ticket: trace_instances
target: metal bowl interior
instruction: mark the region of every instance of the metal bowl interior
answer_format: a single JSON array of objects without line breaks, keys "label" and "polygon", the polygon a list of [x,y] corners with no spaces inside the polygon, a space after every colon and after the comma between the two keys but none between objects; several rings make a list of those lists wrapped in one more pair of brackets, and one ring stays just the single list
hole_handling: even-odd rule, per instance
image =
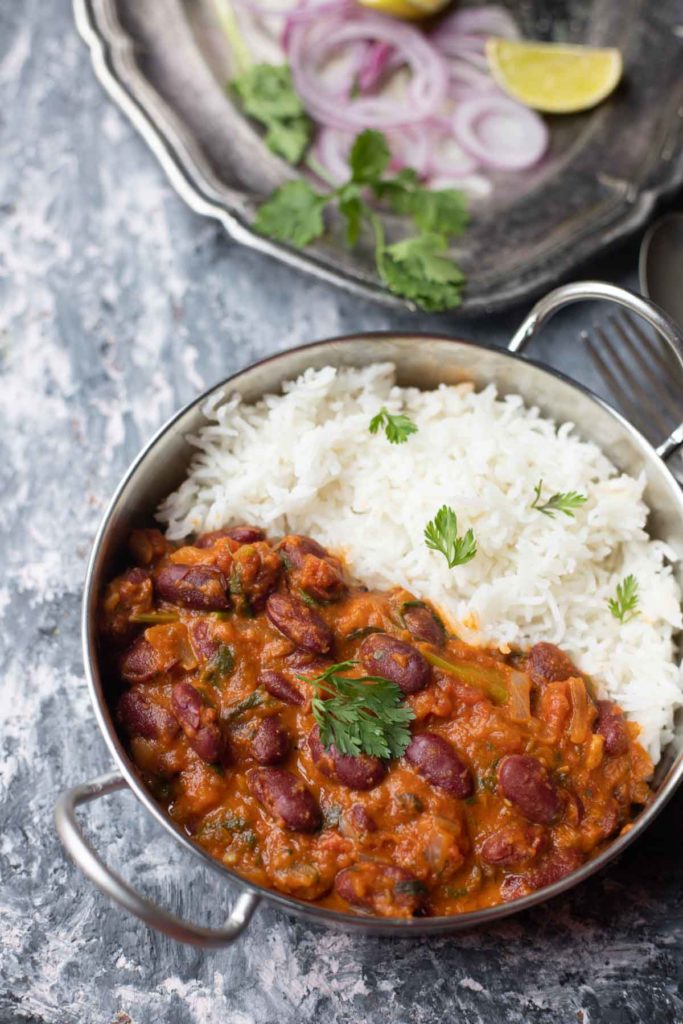
[{"label": "metal bowl interior", "polygon": [[266,393],[277,393],[283,383],[310,367],[364,365],[384,360],[396,364],[399,383],[428,389],[469,379],[479,387],[495,382],[501,394],[516,393],[557,422],[573,421],[582,437],[596,442],[620,469],[633,475],[646,474],[646,500],[652,512],[648,526],[651,535],[666,541],[683,562],[683,494],[668,469],[649,444],[629,423],[583,387],[520,356],[441,336],[366,334],[320,342],[273,356],[224,381],[189,404],[158,432],[128,471],[105,514],[95,542],[87,575],[83,608],[83,642],[85,666],[97,719],[110,749],[130,787],[151,814],[186,847],[217,871],[297,916],[342,929],[403,936],[451,931],[485,923],[524,909],[568,889],[601,868],[641,834],[670,797],[683,776],[683,714],[678,716],[675,735],[658,765],[654,781],[655,799],[636,819],[631,830],[611,843],[600,855],[560,882],[515,902],[457,916],[393,921],[337,913],[247,883],[233,871],[215,861],[172,822],[143,786],[117,734],[108,705],[105,678],[99,662],[96,629],[96,605],[104,584],[118,571],[130,529],[150,524],[160,501],[184,479],[193,451],[186,438],[207,422],[202,410],[207,397],[221,391],[238,393],[247,401],[255,401]]}]

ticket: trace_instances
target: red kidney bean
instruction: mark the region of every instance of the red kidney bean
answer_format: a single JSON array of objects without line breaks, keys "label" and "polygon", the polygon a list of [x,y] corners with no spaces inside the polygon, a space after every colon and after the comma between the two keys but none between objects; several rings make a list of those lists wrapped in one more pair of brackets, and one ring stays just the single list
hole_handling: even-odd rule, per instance
[{"label": "red kidney bean", "polygon": [[501,894],[504,900],[508,901],[516,899],[555,883],[578,869],[584,861],[584,856],[580,851],[572,849],[551,851],[539,866],[523,874],[508,876],[503,882],[501,888]]},{"label": "red kidney bean", "polygon": [[335,879],[335,890],[340,897],[352,906],[383,916],[400,916],[406,913],[413,914],[421,907],[427,893],[426,887],[421,883],[408,871],[392,865],[367,861],[359,862],[339,872]]},{"label": "red kidney bean", "polygon": [[141,567],[135,567],[126,571],[122,576],[122,578],[134,585],[144,584],[150,577],[149,572]]},{"label": "red kidney bean", "polygon": [[123,678],[130,683],[141,683],[148,682],[161,672],[166,666],[161,665],[157,650],[141,635],[122,655],[120,666],[120,671]]},{"label": "red kidney bean", "polygon": [[155,577],[154,584],[157,595],[164,600],[192,609],[203,610],[225,610],[230,606],[227,594],[227,582],[222,572],[214,566],[198,564],[194,565],[169,564],[160,569]]},{"label": "red kidney bean", "polygon": [[438,647],[443,645],[445,638],[445,631],[442,624],[436,618],[428,607],[416,605],[414,606],[404,606],[402,614],[406,627],[414,639],[428,643]]},{"label": "red kidney bean", "polygon": [[211,638],[210,633],[210,622],[204,618],[195,618],[188,625],[194,651],[197,656],[207,661],[211,660],[218,650],[220,646],[219,642]]},{"label": "red kidney bean", "polygon": [[597,702],[598,716],[595,731],[603,736],[605,753],[611,756],[617,756],[627,752],[630,744],[630,738],[626,722],[620,710],[610,701],[602,700]]},{"label": "red kidney bean", "polygon": [[560,815],[562,808],[561,799],[544,766],[533,756],[513,754],[505,756],[500,762],[498,768],[498,781],[504,797],[517,807],[528,820],[542,824],[550,824]]},{"label": "red kidney bean", "polygon": [[260,765],[271,765],[278,764],[286,757],[290,747],[290,739],[282,723],[277,715],[272,715],[262,719],[251,741],[251,754]]},{"label": "red kidney bean", "polygon": [[215,709],[203,705],[199,692],[188,682],[182,681],[174,684],[172,691],[172,703],[173,709],[191,746],[202,759],[210,763],[221,761],[225,754],[226,743],[217,720],[218,716]]},{"label": "red kidney bean", "polygon": [[570,849],[552,851],[538,868],[529,873],[529,882],[534,890],[553,884],[578,869],[585,859],[580,850]]},{"label": "red kidney bean", "polygon": [[501,887],[501,894],[506,901],[513,900],[553,885],[566,877],[582,865],[584,861],[584,855],[578,850],[552,850],[540,865],[522,874],[510,874]]},{"label": "red kidney bean", "polygon": [[316,832],[322,825],[322,814],[316,799],[300,779],[285,769],[263,767],[250,770],[247,774],[247,782],[252,793],[271,815],[292,831]]},{"label": "red kidney bean", "polygon": [[386,765],[379,758],[365,754],[361,754],[354,756],[341,754],[333,744],[326,750],[321,741],[318,727],[316,724],[309,735],[308,742],[313,761],[321,772],[349,788],[360,790],[368,790],[374,788],[386,775]]},{"label": "red kidney bean", "polygon": [[430,681],[430,667],[421,653],[409,645],[388,634],[377,633],[367,636],[362,642],[358,651],[361,662],[369,674],[383,677],[392,681],[406,694],[416,693],[424,689]]},{"label": "red kidney bean", "polygon": [[353,829],[359,833],[371,833],[377,831],[377,826],[374,820],[365,807],[361,804],[353,804],[348,813],[348,818]]},{"label": "red kidney bean", "polygon": [[122,695],[119,701],[117,710],[119,719],[123,727],[130,735],[143,737],[147,739],[162,739],[166,741],[173,739],[181,729],[175,716],[167,709],[149,699],[141,686],[135,686]]},{"label": "red kidney bean", "polygon": [[414,766],[425,779],[433,785],[444,790],[459,799],[465,799],[472,794],[474,787],[471,771],[448,741],[436,734],[425,732],[414,736],[404,755],[409,763]]},{"label": "red kidney bean", "polygon": [[248,544],[265,540],[266,535],[264,529],[251,525],[244,524],[232,527],[227,529],[227,536],[241,544]]},{"label": "red kidney bean", "polygon": [[258,680],[258,684],[263,687],[273,696],[285,703],[297,706],[302,706],[306,703],[306,699],[302,693],[282,673],[272,670],[265,670],[260,673]]},{"label": "red kidney bean", "polygon": [[324,654],[331,650],[333,638],[331,630],[320,616],[300,600],[290,595],[276,593],[270,595],[266,603],[266,614],[275,627],[296,645],[309,651]]},{"label": "red kidney bean", "polygon": [[486,837],[481,847],[480,852],[481,859],[492,866],[509,867],[515,865],[519,866],[534,859],[537,855],[547,844],[547,834],[543,829],[533,826],[522,828],[508,827],[501,828]]},{"label": "red kidney bean", "polygon": [[297,648],[289,654],[285,656],[284,660],[287,668],[298,674],[304,675],[308,678],[312,678],[321,674],[333,664],[332,659],[328,656],[319,655],[312,652]]},{"label": "red kidney bean", "polygon": [[302,535],[287,535],[281,541],[277,549],[283,558],[286,568],[300,568],[309,554],[322,559],[328,558],[328,551],[312,538]]},{"label": "red kidney bean", "polygon": [[527,661],[527,670],[533,682],[541,686],[546,682],[561,681],[579,674],[570,657],[552,643],[541,642],[534,645],[529,651]]},{"label": "red kidney bean", "polygon": [[248,525],[240,525],[232,527],[219,529],[201,534],[194,543],[194,546],[200,548],[207,548],[212,547],[219,539],[228,538],[233,540],[240,544],[251,544],[265,539],[265,533],[261,528]]}]

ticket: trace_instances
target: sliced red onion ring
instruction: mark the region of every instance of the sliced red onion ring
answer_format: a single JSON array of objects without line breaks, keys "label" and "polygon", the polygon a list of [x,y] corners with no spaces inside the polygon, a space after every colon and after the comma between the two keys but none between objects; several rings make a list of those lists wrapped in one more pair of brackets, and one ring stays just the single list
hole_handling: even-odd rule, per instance
[{"label": "sliced red onion ring", "polygon": [[[313,23],[293,25],[289,39],[290,62],[295,87],[309,113],[321,123],[332,127],[357,131],[367,127],[374,127],[384,130],[421,121],[438,112],[447,95],[448,71],[446,61],[415,28],[365,12],[358,12],[343,18],[338,14],[322,16]],[[326,89],[316,68],[324,65],[328,54],[344,43],[358,42],[384,43],[392,47],[411,70],[411,103],[386,97],[363,97],[340,104],[339,98]]]},{"label": "sliced red onion ring", "polygon": [[431,34],[432,41],[438,46],[438,38],[446,39],[450,36],[459,39],[476,36],[485,38],[489,36],[499,36],[510,39],[520,39],[520,32],[515,22],[507,10],[497,5],[491,5],[482,7],[458,9],[444,17]]},{"label": "sliced red onion ring", "polygon": [[294,21],[307,20],[322,13],[327,13],[351,6],[352,0],[321,0],[321,2],[307,2],[294,7],[272,6],[251,0],[231,0],[232,3],[256,15],[264,17],[285,17]]},{"label": "sliced red onion ring", "polygon": [[[411,125],[386,135],[391,152],[390,168],[394,172],[406,167],[412,168],[420,175],[426,175],[430,160],[430,145],[431,139],[427,125]],[[336,183],[342,183],[349,178],[349,153],[355,137],[353,132],[346,132],[323,126],[318,135],[313,155]]]},{"label": "sliced red onion ring", "polygon": [[433,190],[438,190],[454,188],[465,192],[470,196],[474,198],[482,198],[488,196],[492,190],[492,186],[489,180],[481,174],[473,173],[468,175],[451,177],[447,176],[441,177],[431,177],[428,181],[428,185]]},{"label": "sliced red onion ring", "polygon": [[324,127],[319,130],[314,150],[314,157],[329,174],[331,178],[336,184],[340,184],[348,179],[349,175],[348,155],[354,137],[352,133],[344,133],[328,127]]},{"label": "sliced red onion ring", "polygon": [[372,43],[368,48],[363,66],[359,70],[357,80],[358,88],[364,93],[368,92],[373,89],[389,66],[395,49],[389,44],[384,42]]},{"label": "sliced red onion ring", "polygon": [[457,105],[453,118],[453,130],[457,140],[465,150],[480,161],[483,166],[504,170],[521,170],[530,167],[539,161],[546,151],[548,144],[548,130],[543,120],[535,113],[501,95],[487,95],[464,100]]},{"label": "sliced red onion ring", "polygon": [[433,179],[446,180],[454,182],[471,174],[478,169],[479,164],[476,158],[462,148],[454,138],[451,123],[441,120],[427,125],[429,155],[425,169],[433,188]]},{"label": "sliced red onion ring", "polygon": [[484,71],[479,69],[464,61],[460,60],[449,63],[449,95],[455,98],[465,98],[497,90],[497,86],[492,77]]}]

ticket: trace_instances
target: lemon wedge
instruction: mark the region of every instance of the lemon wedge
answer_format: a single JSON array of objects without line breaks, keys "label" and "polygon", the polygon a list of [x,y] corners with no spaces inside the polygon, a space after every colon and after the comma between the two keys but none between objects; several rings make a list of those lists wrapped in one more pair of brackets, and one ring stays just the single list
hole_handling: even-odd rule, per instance
[{"label": "lemon wedge", "polygon": [[591,108],[606,98],[616,87],[621,77],[623,66],[619,49],[600,49],[591,47],[489,38],[486,44],[486,54],[494,79],[507,93],[529,107],[545,113],[573,113]]},{"label": "lemon wedge", "polygon": [[451,0],[358,0],[361,6],[404,20],[417,20],[431,16],[445,8]]}]

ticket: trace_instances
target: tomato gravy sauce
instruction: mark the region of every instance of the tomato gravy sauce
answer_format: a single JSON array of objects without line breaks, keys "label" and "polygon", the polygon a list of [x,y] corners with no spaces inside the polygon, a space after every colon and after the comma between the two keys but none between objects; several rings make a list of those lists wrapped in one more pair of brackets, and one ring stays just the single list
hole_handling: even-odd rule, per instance
[{"label": "tomato gravy sauce", "polygon": [[[638,726],[627,721],[616,704],[595,699],[591,683],[559,648],[546,643],[508,653],[467,645],[450,633],[434,608],[404,590],[370,591],[350,579],[342,562],[311,539],[294,535],[270,542],[259,528],[242,526],[202,535],[192,544],[174,547],[156,530],[136,530],[130,541],[131,567],[111,581],[100,603],[101,650],[111,676],[114,715],[140,776],[173,820],[210,854],[248,880],[290,896],[339,910],[393,917],[458,914],[522,897],[571,873],[629,825],[635,809],[650,799],[651,760],[637,741]],[[323,745],[312,708],[313,680],[334,663],[349,662],[346,677],[379,676],[395,683],[413,714],[408,747],[400,757],[385,761],[362,752],[355,758]]]}]

